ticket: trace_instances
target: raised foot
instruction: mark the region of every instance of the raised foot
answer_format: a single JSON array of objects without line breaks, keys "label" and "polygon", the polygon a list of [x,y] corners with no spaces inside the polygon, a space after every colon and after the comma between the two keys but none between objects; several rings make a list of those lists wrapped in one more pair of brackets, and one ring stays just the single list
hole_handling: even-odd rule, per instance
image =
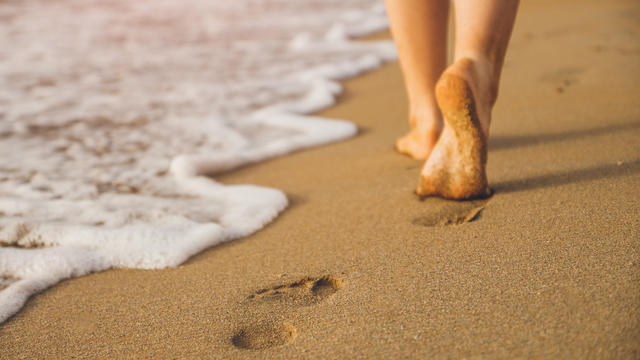
[{"label": "raised foot", "polygon": [[491,195],[491,191],[488,187],[485,168],[487,159],[487,140],[480,123],[478,116],[476,103],[470,86],[464,78],[451,72],[445,72],[441,77],[436,85],[436,98],[445,121],[445,126],[442,134],[421,172],[420,181],[416,193],[422,197],[433,196],[459,200],[487,197]]}]

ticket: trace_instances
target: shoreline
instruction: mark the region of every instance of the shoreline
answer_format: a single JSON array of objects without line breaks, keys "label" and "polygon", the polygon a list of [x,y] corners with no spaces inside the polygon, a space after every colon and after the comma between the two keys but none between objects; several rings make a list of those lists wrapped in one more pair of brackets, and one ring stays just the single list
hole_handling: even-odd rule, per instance
[{"label": "shoreline", "polygon": [[[242,114],[233,127],[208,118],[167,135],[160,130],[152,134],[150,127],[173,129],[169,116],[161,116],[133,125],[139,146],[137,151],[124,150],[128,145],[112,139],[122,139],[127,143],[128,131],[117,134],[122,124],[106,116],[86,132],[75,127],[75,119],[65,125],[52,125],[49,137],[61,141],[56,147],[44,150],[51,142],[39,142],[35,130],[17,140],[10,130],[4,151],[9,155],[6,165],[9,176],[0,180],[0,193],[19,194],[23,179],[31,177],[42,183],[30,189],[36,196],[28,200],[11,196],[0,204],[2,246],[0,255],[0,324],[17,313],[31,296],[44,291],[62,280],[115,268],[160,269],[176,266],[196,254],[215,245],[252,234],[274,220],[287,205],[286,195],[277,189],[253,187],[222,186],[209,176],[303,149],[335,142],[355,135],[357,129],[353,123],[310,116],[314,112],[330,107],[342,89],[337,80],[361,74],[395,58],[395,48],[391,41],[362,43],[348,41],[351,35],[370,33],[385,26],[386,18],[381,9],[360,12],[353,10],[354,20],[331,24],[330,37],[315,38],[306,32],[282,43],[304,58],[325,47],[354,55],[349,59],[344,56],[328,57],[324,65],[305,67],[291,65],[290,79],[283,81],[282,86],[297,84],[298,94],[265,101]],[[168,136],[174,136],[184,136],[173,157],[157,153]],[[89,5],[85,15],[104,12],[106,18],[131,17],[135,10],[118,14]],[[58,164],[52,167],[30,164],[41,157],[29,149],[53,154],[47,161]],[[38,22],[36,11],[14,18],[14,23]],[[67,192],[71,188],[83,190],[88,208]],[[276,140],[260,142],[261,127],[268,138],[268,131],[283,132]],[[73,155],[75,138],[83,138],[88,148]],[[74,173],[79,170],[96,174],[106,181],[98,182]],[[202,83],[200,99],[216,85],[214,81]],[[68,26],[91,33],[92,25],[79,23]],[[74,89],[56,88],[49,90],[51,97]],[[165,77],[170,69],[159,69],[155,74],[158,80]],[[52,78],[48,83],[53,86],[70,82]],[[183,25],[188,14],[173,13]],[[119,156],[128,157],[127,163],[120,163],[112,159]],[[59,38],[73,38],[72,33],[63,31]],[[56,182],[74,182],[74,186],[58,186]],[[39,124],[22,124],[26,128],[39,129]],[[101,67],[97,66],[91,74],[100,77]],[[7,120],[10,128],[15,119],[10,112]],[[235,71],[227,68],[218,70],[219,75]],[[55,123],[56,113],[52,112],[45,115]],[[15,33],[29,33],[17,24]],[[81,124],[92,127],[90,116]],[[138,103],[142,112],[154,112]],[[30,141],[40,145],[21,148]],[[12,163],[25,165],[11,171]],[[94,50],[110,43],[95,43]],[[255,60],[266,54],[261,52],[255,57],[244,55]],[[72,110],[61,105],[59,113]],[[140,30],[134,26],[128,30],[133,34]],[[128,179],[119,179],[121,173],[128,173]],[[254,99],[250,90],[243,98]],[[317,12],[311,12],[311,18],[322,16]],[[201,134],[210,141],[196,140]],[[144,91],[137,91],[141,98],[146,98]],[[202,45],[194,45],[196,55]],[[4,70],[21,72],[10,66]],[[168,107],[174,104],[164,96]],[[199,86],[192,78],[190,86]],[[204,63],[200,69],[211,70]],[[108,146],[99,145],[105,138]],[[20,93],[14,87],[9,93]],[[163,166],[170,161],[169,170]],[[51,213],[67,214],[59,217]],[[278,13],[264,15],[277,17]],[[174,47],[183,50],[177,42]]]},{"label": "shoreline", "polygon": [[[303,358],[535,357],[550,358],[632,358],[640,352],[640,269],[638,174],[640,111],[637,105],[639,70],[632,40],[640,26],[625,14],[640,10],[634,2],[570,2],[545,1],[522,4],[505,67],[501,93],[495,111],[489,157],[489,183],[497,192],[488,203],[454,203],[436,199],[418,201],[413,193],[422,163],[393,152],[394,139],[408,130],[405,97],[397,62],[389,63],[372,72],[343,82],[345,90],[335,106],[315,115],[354,121],[360,129],[358,136],[336,144],[305,150],[239,169],[215,178],[225,184],[252,184],[282,189],[291,204],[274,222],[253,235],[208,249],[175,268],[154,271],[117,269],[64,281],[30,300],[22,311],[0,327],[0,358],[104,357]],[[457,226],[437,226],[440,220],[483,206],[477,220]],[[327,274],[340,280],[341,286],[318,281]],[[248,350],[236,344],[262,345],[264,349]],[[306,286],[294,285],[307,276]],[[279,295],[270,291],[283,284]]]}]

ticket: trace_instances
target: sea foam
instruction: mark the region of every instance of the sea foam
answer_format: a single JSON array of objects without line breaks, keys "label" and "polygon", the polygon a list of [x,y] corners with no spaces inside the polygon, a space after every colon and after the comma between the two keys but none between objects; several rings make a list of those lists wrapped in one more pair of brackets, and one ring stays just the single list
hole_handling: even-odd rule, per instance
[{"label": "sea foam", "polygon": [[0,319],[1,323],[19,310],[30,296],[64,279],[116,267],[155,269],[177,265],[211,245],[252,234],[274,219],[288,204],[284,192],[254,185],[222,185],[209,176],[293,151],[345,139],[358,131],[352,123],[304,115],[332,105],[342,88],[335,80],[357,75],[397,56],[392,42],[352,42],[348,38],[383,29],[388,25],[379,0],[300,1],[296,0],[142,0],[138,1],[64,0],[56,1],[0,2],[0,145]]}]

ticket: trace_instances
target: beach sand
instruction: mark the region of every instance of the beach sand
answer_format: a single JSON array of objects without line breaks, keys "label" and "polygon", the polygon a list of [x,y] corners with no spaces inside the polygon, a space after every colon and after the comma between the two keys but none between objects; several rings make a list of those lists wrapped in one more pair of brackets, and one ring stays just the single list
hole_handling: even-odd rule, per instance
[{"label": "beach sand", "polygon": [[495,195],[489,200],[455,202],[433,199],[419,201],[414,192],[422,163],[393,152],[394,140],[408,130],[405,95],[397,62],[389,64],[374,72],[345,82],[345,92],[338,105],[319,115],[354,121],[362,130],[356,138],[239,169],[216,179],[229,184],[251,183],[285,190],[292,204],[276,221],[254,235],[204,251],[178,268],[154,271],[112,270],[63,282],[31,299],[23,310],[0,327],[0,359],[89,357],[98,358],[509,358],[639,359],[640,355],[640,108],[640,4],[635,1],[537,1],[523,2],[504,69],[501,92],[493,117],[488,173]]}]

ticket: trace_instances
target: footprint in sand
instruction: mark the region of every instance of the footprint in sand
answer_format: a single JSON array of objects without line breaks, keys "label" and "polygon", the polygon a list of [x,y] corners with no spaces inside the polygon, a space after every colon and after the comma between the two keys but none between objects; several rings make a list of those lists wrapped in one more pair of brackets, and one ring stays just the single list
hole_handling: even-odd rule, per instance
[{"label": "footprint in sand", "polygon": [[555,88],[556,93],[562,93],[569,87],[579,82],[583,73],[586,71],[584,68],[574,67],[568,67],[566,68],[560,68],[543,74],[540,78],[541,81],[553,84]]},{"label": "footprint in sand", "polygon": [[418,217],[413,219],[412,224],[431,227],[451,226],[460,225],[477,220],[480,216],[482,211],[491,199],[481,199],[470,201],[452,201],[435,198],[431,198],[424,201],[429,203],[429,208],[433,209],[430,214]]},{"label": "footprint in sand", "polygon": [[299,306],[307,306],[312,305],[324,300],[332,295],[342,288],[343,284],[342,280],[331,275],[326,275],[318,278],[306,277],[292,283],[262,289],[249,296],[248,301],[262,301],[267,302],[271,301],[284,302],[288,304]]},{"label": "footprint in sand", "polygon": [[[329,275],[319,277],[306,277],[291,283],[273,286],[259,290],[248,297],[247,302],[267,304],[277,303],[297,307],[314,305],[330,297],[343,287],[342,279]],[[287,322],[279,320],[262,320],[242,327],[235,332],[231,338],[231,343],[238,348],[245,349],[259,350],[287,344],[294,340],[297,335],[296,329]]]},{"label": "footprint in sand", "polygon": [[274,321],[265,320],[253,323],[237,330],[232,338],[232,344],[237,347],[243,349],[258,350],[265,349],[276,346],[284,345],[294,340],[297,335],[296,330],[292,325],[286,322]]}]

